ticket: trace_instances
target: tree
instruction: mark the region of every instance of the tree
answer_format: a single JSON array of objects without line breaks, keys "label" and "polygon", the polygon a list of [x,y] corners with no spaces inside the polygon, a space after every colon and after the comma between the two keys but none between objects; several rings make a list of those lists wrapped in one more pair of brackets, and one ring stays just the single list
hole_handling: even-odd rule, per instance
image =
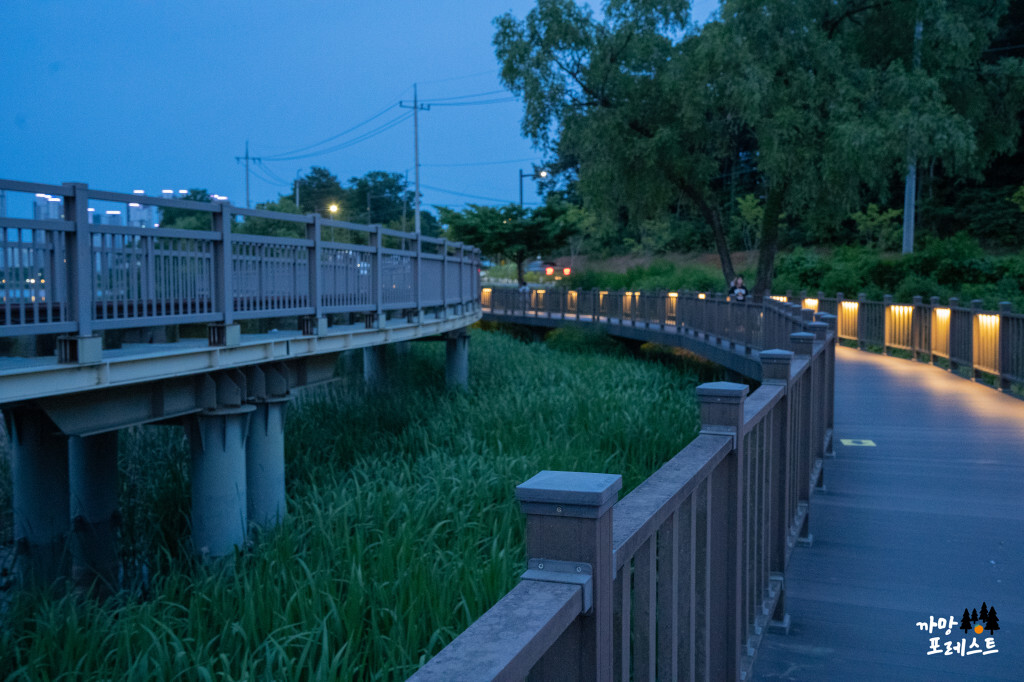
[{"label": "tree", "polygon": [[959,629],[962,629],[966,633],[972,629],[971,617],[966,607],[964,613],[959,625]]},{"label": "tree", "polygon": [[979,615],[979,616],[982,621],[987,621],[989,615],[989,611],[987,606],[984,601]]},{"label": "tree", "polygon": [[[329,172],[325,167],[313,166],[311,171],[298,181],[299,197],[299,213],[317,213],[327,216],[329,206],[333,204],[341,206],[345,197],[345,193],[340,184],[337,177]],[[288,198],[295,204],[295,196],[293,192]],[[347,218],[343,214],[342,218]]]},{"label": "tree", "polygon": [[[167,207],[161,209],[161,215],[160,226],[166,228],[204,230],[210,230],[212,225],[209,213],[195,211],[183,208]],[[206,189],[189,189],[185,195],[178,198],[187,200],[207,202],[211,202],[211,197]]]},{"label": "tree", "polygon": [[994,634],[994,631],[1000,629],[998,622],[998,618],[994,607],[989,610],[987,616],[985,619],[985,629],[989,630],[990,634]]},{"label": "tree", "polygon": [[573,226],[562,218],[569,206],[557,200],[552,200],[532,210],[525,209],[514,203],[499,207],[482,206],[471,204],[462,212],[442,207],[438,207],[442,223],[447,226],[451,237],[480,248],[483,254],[509,259],[517,265],[517,278],[520,285],[525,284],[524,264],[529,258],[555,250],[566,244],[572,232]]},{"label": "tree", "polygon": [[[905,171],[908,138],[919,157],[948,159],[954,168],[980,161],[979,128],[947,101],[954,82],[943,75],[977,68],[981,49],[992,36],[991,1],[975,0],[967,10],[948,2],[928,3],[934,22],[952,22],[965,49],[932,55],[938,66],[928,73],[907,66],[906,40],[881,53],[866,26],[906,19],[912,34],[914,1],[867,3],[862,0],[724,0],[720,19],[696,31],[687,25],[687,1],[606,0],[600,20],[569,0],[541,0],[521,23],[510,14],[497,18],[495,42],[503,83],[524,100],[523,131],[552,157],[575,160],[584,203],[635,227],[685,201],[710,227],[727,282],[735,276],[727,243],[722,179],[733,174],[741,160],[756,167],[756,192],[764,197],[755,295],[770,288],[779,236],[779,217],[784,211],[814,219],[848,215],[869,194],[881,194]],[[989,79],[984,94],[993,102],[1013,85],[1011,79]],[[995,0],[997,14],[1006,4]],[[911,108],[908,93],[917,93]]]}]

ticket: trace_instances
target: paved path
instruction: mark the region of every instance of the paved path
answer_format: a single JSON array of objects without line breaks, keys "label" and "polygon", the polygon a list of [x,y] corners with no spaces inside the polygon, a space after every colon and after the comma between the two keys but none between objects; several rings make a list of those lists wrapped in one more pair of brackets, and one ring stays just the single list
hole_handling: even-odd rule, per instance
[{"label": "paved path", "polygon": [[[796,547],[788,570],[787,610],[793,619],[790,635],[770,634],[763,639],[753,671],[758,680],[1024,680],[1024,402],[926,365],[839,347],[836,374],[836,458],[825,460],[826,491],[814,494],[811,507],[812,547]],[[945,643],[965,637],[957,627],[965,608],[981,610],[983,601],[996,608],[1001,630],[976,636],[981,649],[992,635],[999,653],[945,656]],[[951,634],[921,632],[915,623],[933,618],[955,618]],[[928,655],[931,637],[938,637],[943,654]],[[843,444],[840,439],[874,442],[874,446]]]}]

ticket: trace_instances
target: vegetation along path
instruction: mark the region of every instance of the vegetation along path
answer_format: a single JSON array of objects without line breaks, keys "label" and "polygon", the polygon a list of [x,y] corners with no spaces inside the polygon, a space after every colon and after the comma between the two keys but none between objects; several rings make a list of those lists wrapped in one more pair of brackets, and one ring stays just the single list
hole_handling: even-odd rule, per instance
[{"label": "vegetation along path", "polygon": [[[886,358],[841,347],[837,352],[835,428],[835,459],[826,462],[826,490],[816,495],[812,505],[813,546],[795,550],[787,572],[787,609],[793,622],[789,635],[770,634],[763,640],[753,672],[758,680],[892,679],[911,680],[1019,679],[1024,665],[1024,543],[1024,504],[1020,490],[1024,474],[1024,402],[926,365]],[[998,630],[960,630],[964,610],[982,612],[996,609]],[[941,620],[946,620],[944,628],[924,631],[916,624]],[[986,653],[986,638],[992,638],[997,653]],[[935,641],[941,652],[928,653]]]}]

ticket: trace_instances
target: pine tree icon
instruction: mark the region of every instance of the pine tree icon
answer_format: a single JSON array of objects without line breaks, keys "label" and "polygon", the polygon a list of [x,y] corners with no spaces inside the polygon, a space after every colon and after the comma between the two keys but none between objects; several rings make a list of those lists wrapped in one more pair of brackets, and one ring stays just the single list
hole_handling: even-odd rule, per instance
[{"label": "pine tree icon", "polygon": [[964,613],[959,625],[959,628],[966,632],[972,629],[971,617],[966,607]]},{"label": "pine tree icon", "polygon": [[996,613],[996,609],[994,607],[988,610],[985,628],[989,630],[990,634],[994,634],[994,631],[1000,629]]},{"label": "pine tree icon", "polygon": [[988,607],[984,601],[979,615],[983,622],[987,620],[988,616]]},{"label": "pine tree icon", "polygon": [[978,621],[979,617],[976,609],[974,609],[971,614],[971,622],[974,623]]}]

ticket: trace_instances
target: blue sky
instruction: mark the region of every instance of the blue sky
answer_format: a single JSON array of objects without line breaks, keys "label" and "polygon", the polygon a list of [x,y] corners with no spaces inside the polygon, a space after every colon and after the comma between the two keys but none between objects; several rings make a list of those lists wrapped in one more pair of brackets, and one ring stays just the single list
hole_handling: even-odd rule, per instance
[{"label": "blue sky", "polygon": [[[253,204],[291,192],[289,182],[315,165],[324,166],[344,180],[376,170],[413,174],[413,121],[397,119],[411,111],[390,106],[412,99],[414,82],[423,101],[448,99],[448,103],[489,102],[470,106],[435,106],[419,115],[421,180],[424,206],[517,202],[520,168],[528,172],[542,157],[520,133],[521,104],[502,91],[492,44],[494,18],[509,10],[522,19],[535,3],[527,0],[290,0],[241,0],[156,2],[149,0],[3,0],[0,11],[0,178],[53,184],[78,180],[98,189],[123,192],[201,187],[245,205],[245,170],[239,161],[248,139],[250,155],[264,159],[249,178]],[[291,154],[356,126],[383,111],[382,116],[327,145]],[[694,14],[705,16],[715,1],[701,0]],[[525,181],[526,202],[537,201],[532,182]],[[353,143],[354,137],[384,127],[363,141]],[[344,144],[343,148],[321,153],[318,149]],[[303,159],[270,160],[313,153]]]}]

